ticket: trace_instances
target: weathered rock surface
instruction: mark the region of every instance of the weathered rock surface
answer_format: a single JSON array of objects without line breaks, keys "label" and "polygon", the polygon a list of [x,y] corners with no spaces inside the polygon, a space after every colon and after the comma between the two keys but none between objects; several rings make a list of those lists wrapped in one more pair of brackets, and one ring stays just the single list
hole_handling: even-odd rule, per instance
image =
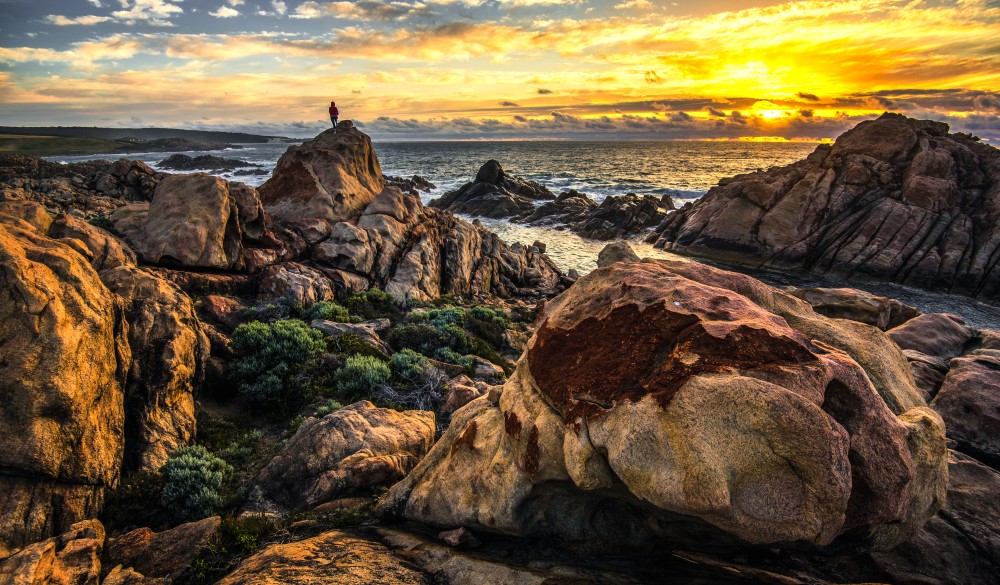
[{"label": "weathered rock surface", "polygon": [[312,538],[285,544],[274,544],[244,561],[234,572],[219,581],[217,585],[305,585],[334,584],[352,585],[363,583],[383,585],[430,585],[434,581],[395,555],[383,544],[354,532],[334,530]]},{"label": "weathered rock surface", "polygon": [[122,387],[125,369],[131,358],[125,335],[127,327],[120,302],[103,285],[94,269],[75,247],[42,234],[31,224],[8,212],[7,204],[0,204],[0,397],[0,441],[4,446],[0,459],[0,554],[67,529],[71,524],[95,515],[102,503],[104,487],[115,486],[122,457],[124,416]]},{"label": "weathered rock surface", "polygon": [[376,407],[368,401],[361,401],[343,408],[322,418],[309,418],[300,427],[284,448],[258,475],[251,495],[249,508],[253,510],[287,512],[312,507],[348,493],[391,483],[400,479],[416,465],[433,444],[435,433],[434,413],[425,411],[410,411],[400,412]]},{"label": "weathered rock surface", "polygon": [[174,580],[185,571],[216,535],[221,525],[221,518],[216,516],[188,523],[157,533],[147,528],[138,528],[108,542],[105,557],[105,563],[110,566],[119,565],[126,568],[130,568],[148,578]]},{"label": "weathered rock surface", "polygon": [[571,226],[571,230],[583,237],[600,240],[607,240],[636,234],[660,224],[669,212],[675,208],[669,196],[656,197],[651,195],[640,196],[632,193],[621,196],[607,196],[599,206],[576,224]]},{"label": "weathered rock surface", "polygon": [[280,298],[285,298],[303,307],[308,307],[317,302],[333,300],[335,296],[333,285],[330,281],[322,272],[301,264],[293,262],[271,265],[265,269],[260,275],[258,297],[263,300],[270,300]]},{"label": "weathered rock surface", "polygon": [[958,441],[961,449],[966,450],[994,465],[1000,464],[1000,350],[980,349],[950,361],[948,373],[931,405],[944,419],[949,437]]},{"label": "weathered rock surface", "polygon": [[277,252],[250,248],[251,242],[275,243],[265,236],[265,220],[262,206],[255,190],[241,183],[232,183],[204,173],[168,176],[159,183],[147,211],[134,205],[129,213],[124,209],[117,210],[112,219],[116,227],[145,261],[154,264],[192,268],[235,269],[255,268],[277,259]]},{"label": "weathered rock surface", "polygon": [[96,520],[88,520],[73,524],[68,530],[58,536],[35,543],[13,555],[0,560],[0,585],[98,585],[101,571],[100,555],[104,545],[105,533],[103,526]]},{"label": "weathered rock surface", "polygon": [[888,331],[889,336],[901,349],[914,351],[946,360],[959,356],[963,353],[967,345],[975,336],[974,331],[966,325],[963,319],[957,315],[935,313],[921,315],[905,322],[905,323]]},{"label": "weathered rock surface", "polygon": [[886,113],[874,121],[863,122],[837,139],[833,145],[821,145],[806,159],[786,167],[742,175],[722,181],[702,198],[670,215],[657,229],[655,244],[671,251],[700,255],[721,260],[887,280],[923,287],[989,298],[1000,293],[1000,272],[995,261],[1000,240],[1000,151],[963,134],[949,134],[947,124]]},{"label": "weathered rock surface", "polygon": [[195,433],[194,393],[204,380],[206,362],[210,353],[209,341],[195,312],[193,302],[177,286],[149,271],[131,266],[121,266],[101,272],[100,276],[105,285],[122,300],[129,327],[128,338],[132,353],[125,389],[125,439],[126,443],[125,464],[128,469],[158,470],[176,448],[189,444]]},{"label": "weathered rock surface", "polygon": [[211,171],[215,172],[226,171],[230,171],[241,168],[259,168],[259,165],[254,165],[242,160],[236,159],[228,159],[221,157],[210,155],[201,155],[194,157],[182,154],[174,154],[160,162],[158,166],[165,169],[185,171]]},{"label": "weathered rock surface", "polygon": [[949,482],[946,506],[911,538],[891,551],[873,554],[876,565],[890,577],[892,583],[918,583],[930,585],[976,585],[990,581],[1000,569],[1000,500],[995,496],[1000,490],[1000,473],[962,454],[949,452]]},{"label": "weathered rock surface", "polygon": [[462,214],[492,218],[504,218],[533,212],[536,201],[557,199],[550,191],[540,184],[515,177],[506,173],[498,161],[490,160],[483,165],[478,172],[474,181],[464,185],[458,190],[449,192],[432,201],[429,205],[435,208]]},{"label": "weathered rock surface", "polygon": [[278,161],[271,178],[259,188],[261,198],[268,213],[277,220],[293,226],[298,220],[317,219],[332,223],[355,217],[381,192],[385,185],[377,157],[369,139],[348,121],[344,121],[335,129],[326,130],[314,139],[288,149]]},{"label": "weathered rock surface", "polygon": [[549,304],[527,350],[498,398],[481,397],[454,413],[448,430],[422,462],[380,501],[380,511],[445,528],[459,527],[522,536],[555,535],[611,548],[648,546],[662,537],[773,544],[801,541],[825,546],[835,541],[876,549],[890,548],[920,528],[943,502],[947,478],[943,423],[922,401],[901,352],[875,327],[817,316],[807,304],[751,278],[694,263],[647,260],[597,269]]},{"label": "weathered rock surface", "polygon": [[597,263],[598,267],[602,268],[618,262],[636,262],[641,260],[632,248],[627,242],[622,241],[612,243],[605,246],[598,254]]},{"label": "weathered rock surface", "polygon": [[429,192],[437,187],[425,178],[414,174],[411,178],[388,176],[382,176],[386,186],[394,186],[399,188],[403,191],[413,194],[419,194],[419,192]]},{"label": "weathered rock surface", "polygon": [[791,290],[790,294],[802,299],[811,304],[816,312],[830,318],[847,319],[869,324],[885,331],[896,327],[920,315],[920,311],[893,299],[876,295],[852,288],[803,288]]}]

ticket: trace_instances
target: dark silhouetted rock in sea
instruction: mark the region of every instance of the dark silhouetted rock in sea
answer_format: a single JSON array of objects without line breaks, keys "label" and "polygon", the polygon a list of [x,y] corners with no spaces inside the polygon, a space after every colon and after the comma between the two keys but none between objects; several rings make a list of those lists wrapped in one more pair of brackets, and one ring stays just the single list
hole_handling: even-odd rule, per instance
[{"label": "dark silhouetted rock in sea", "polygon": [[207,171],[214,172],[231,171],[237,169],[259,169],[260,167],[239,159],[231,159],[210,155],[202,155],[194,157],[183,154],[174,154],[160,162],[158,166],[165,169],[184,171]]},{"label": "dark silhouetted rock in sea", "polygon": [[430,207],[467,215],[491,218],[506,218],[530,212],[534,209],[536,201],[556,200],[555,195],[542,185],[507,174],[497,160],[490,160],[483,165],[478,172],[474,181],[466,184],[457,190],[449,192],[430,202]]},{"label": "dark silhouetted rock in sea", "polygon": [[419,192],[429,192],[437,187],[425,178],[414,174],[411,178],[388,176],[383,176],[385,184],[397,187],[406,192],[414,194],[419,194]]},{"label": "dark silhouetted rock in sea", "polygon": [[785,167],[742,175],[722,181],[702,198],[686,205],[663,221],[651,241],[667,250],[757,266],[802,269],[848,277],[889,280],[915,286],[989,298],[1000,295],[1000,169],[1000,151],[965,134],[949,134],[947,124],[886,113],[876,120],[864,122],[839,137],[833,145],[821,145],[804,160]]}]

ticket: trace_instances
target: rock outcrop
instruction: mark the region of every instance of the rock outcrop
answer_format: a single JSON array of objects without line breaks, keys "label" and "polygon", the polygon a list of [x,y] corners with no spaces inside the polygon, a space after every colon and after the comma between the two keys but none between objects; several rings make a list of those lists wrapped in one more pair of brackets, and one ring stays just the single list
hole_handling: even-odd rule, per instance
[{"label": "rock outcrop", "polygon": [[[116,485],[123,448],[123,377],[131,357],[126,338],[127,326],[122,305],[102,283],[98,274],[79,250],[87,250],[79,240],[56,240],[44,235],[53,221],[37,206],[34,216],[5,204],[0,206],[0,397],[0,486],[0,554],[68,529],[71,524],[95,515],[102,505],[104,488]],[[20,217],[36,220],[34,225]]]},{"label": "rock outcrop", "polygon": [[105,532],[101,523],[95,520],[88,520],[73,524],[65,533],[33,544],[13,555],[0,560],[0,585],[98,585],[101,572],[101,552],[104,546]]},{"label": "rock outcrop", "polygon": [[699,200],[668,216],[651,240],[664,249],[722,260],[781,268],[796,268],[848,277],[873,278],[988,298],[1000,294],[1000,273],[996,260],[1000,243],[1000,151],[964,134],[949,134],[947,125],[888,113],[873,121],[863,122],[838,138],[834,145],[821,145],[803,161],[778,169],[756,172],[724,180]]},{"label": "rock outcrop", "polygon": [[360,583],[376,583],[382,585],[430,585],[435,581],[395,555],[384,544],[351,531],[334,530],[315,537],[286,544],[274,544],[246,560],[229,575],[219,581],[217,585],[310,585],[322,583],[332,585],[354,585]]},{"label": "rock outcrop", "polygon": [[380,501],[380,511],[445,528],[461,527],[521,536],[560,536],[602,548],[641,547],[664,538],[777,545],[793,542],[880,549],[889,549],[923,526],[944,501],[947,467],[943,423],[919,396],[901,352],[877,328],[818,316],[807,304],[751,278],[691,262],[647,261],[615,264],[591,273],[549,304],[515,372],[500,394],[478,398],[453,414],[448,430],[422,462]]},{"label": "rock outcrop", "polygon": [[960,448],[990,463],[995,467],[1000,467],[1000,350],[978,349],[968,354],[951,360],[948,365],[948,370],[931,405],[944,418],[949,437],[958,441]]},{"label": "rock outcrop", "polygon": [[433,444],[435,433],[434,413],[425,411],[408,411],[402,412],[376,407],[368,401],[361,401],[343,408],[322,418],[309,418],[299,428],[284,448],[259,474],[251,491],[250,510],[287,513],[313,507],[343,495],[391,483],[403,478],[420,460]]},{"label": "rock outcrop", "polygon": [[553,200],[557,199],[548,189],[537,183],[524,180],[506,173],[498,161],[490,160],[481,167],[473,182],[464,185],[456,191],[451,191],[432,201],[429,206],[462,214],[492,218],[505,218],[528,213],[533,210],[537,201]]},{"label": "rock outcrop", "polygon": [[154,191],[152,201],[148,206],[134,205],[116,212],[112,218],[115,227],[147,263],[186,268],[253,271],[261,265],[277,261],[281,253],[274,249],[279,244],[267,233],[263,208],[255,189],[242,183],[228,181],[202,173],[184,175],[171,175],[162,180]]},{"label": "rock outcrop", "polygon": [[222,522],[220,517],[216,516],[193,522],[186,523],[158,533],[146,528],[135,529],[109,541],[106,548],[105,559],[107,566],[120,566],[132,569],[147,578],[156,579],[165,579],[171,582],[182,574],[209,545],[218,532]]},{"label": "rock outcrop", "polygon": [[481,167],[475,180],[430,202],[428,206],[456,213],[491,218],[509,218],[514,222],[532,225],[550,225],[565,227],[586,238],[606,240],[634,235],[661,223],[669,210],[675,209],[669,197],[641,196],[631,193],[621,196],[609,196],[599,205],[588,196],[575,190],[566,191],[557,197],[542,185],[506,174],[498,161],[490,160]]},{"label": "rock outcrop", "polygon": [[860,290],[848,288],[803,288],[791,290],[791,294],[811,304],[816,312],[831,318],[847,319],[869,324],[885,331],[896,327],[920,315],[920,311],[897,300],[868,293]]},{"label": "rock outcrop", "polygon": [[314,139],[288,149],[278,161],[271,178],[260,187],[259,191],[266,210],[276,220],[293,225],[301,219],[315,218],[332,224],[355,217],[381,192],[385,185],[378,159],[368,137],[356,129],[350,121],[342,121],[337,128],[326,130]]},{"label": "rock outcrop", "polygon": [[125,385],[125,466],[129,469],[158,470],[176,448],[189,444],[195,434],[194,389],[199,387],[205,378],[205,367],[210,351],[209,341],[196,314],[192,300],[172,283],[146,270],[132,266],[121,266],[101,272],[100,276],[104,284],[121,299],[129,326],[128,339],[132,352]]}]

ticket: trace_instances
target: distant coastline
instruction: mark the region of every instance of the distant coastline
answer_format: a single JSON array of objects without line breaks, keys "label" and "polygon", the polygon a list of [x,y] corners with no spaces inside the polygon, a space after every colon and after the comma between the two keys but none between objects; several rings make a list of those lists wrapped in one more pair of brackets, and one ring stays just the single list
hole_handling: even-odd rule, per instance
[{"label": "distant coastline", "polygon": [[103,154],[124,154],[142,152],[168,152],[218,150],[230,148],[239,148],[238,144],[292,143],[290,138],[278,136],[265,136],[243,133],[157,128],[45,127],[0,127],[0,152],[26,154],[41,156]]}]

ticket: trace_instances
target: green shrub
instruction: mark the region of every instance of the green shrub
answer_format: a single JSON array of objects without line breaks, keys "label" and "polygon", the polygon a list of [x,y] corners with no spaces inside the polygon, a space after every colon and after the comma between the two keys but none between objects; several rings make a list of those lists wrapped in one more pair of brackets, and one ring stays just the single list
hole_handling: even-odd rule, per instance
[{"label": "green shrub", "polygon": [[504,327],[509,326],[509,319],[506,313],[501,310],[494,309],[489,307],[480,306],[476,306],[469,309],[468,314],[471,317],[486,322],[496,323]]},{"label": "green shrub", "polygon": [[252,322],[240,325],[233,333],[231,346],[237,358],[230,363],[231,375],[239,384],[240,392],[249,398],[260,403],[278,400],[285,397],[286,383],[302,364],[321,355],[325,348],[325,342],[321,333],[298,320],[283,320],[272,323]]},{"label": "green shrub", "polygon": [[466,314],[464,309],[456,306],[447,308],[429,311],[427,314],[427,318],[432,325],[440,327],[447,325],[461,325],[464,323]]},{"label": "green shrub", "polygon": [[467,370],[472,370],[474,363],[473,357],[462,355],[447,347],[441,347],[435,354],[435,358],[440,361],[461,366]]},{"label": "green shrub", "polygon": [[316,408],[315,412],[315,416],[320,417],[324,417],[343,408],[343,404],[336,400],[330,399]]},{"label": "green shrub", "polygon": [[361,337],[355,334],[345,333],[335,337],[328,338],[327,347],[330,352],[343,356],[362,355],[367,355],[383,359],[388,359],[388,356],[379,350],[364,342]]},{"label": "green shrub", "polygon": [[116,234],[114,223],[107,217],[102,216],[98,216],[89,220],[88,223],[111,233]]},{"label": "green shrub", "polygon": [[427,356],[433,356],[440,348],[447,348],[460,353],[467,353],[469,346],[468,335],[464,330],[453,324],[438,326],[422,322],[403,325],[392,329],[386,338],[388,342],[395,350],[411,349]]},{"label": "green shrub", "polygon": [[303,317],[309,321],[319,319],[343,323],[351,322],[351,319],[348,310],[344,307],[338,304],[327,301],[319,301],[303,312]]},{"label": "green shrub", "polygon": [[203,446],[188,446],[176,450],[169,458],[163,469],[164,483],[160,502],[169,508],[180,520],[191,521],[211,516],[217,512],[223,501],[219,491],[228,475],[232,473],[233,468],[223,460],[211,454]]},{"label": "green shrub", "polygon": [[358,292],[345,299],[344,304],[350,315],[356,315],[365,319],[372,319],[382,317],[394,318],[399,315],[399,311],[390,295],[382,290],[373,288]]},{"label": "green shrub", "polygon": [[372,395],[379,385],[387,383],[391,376],[390,366],[385,362],[371,356],[359,356],[348,357],[344,367],[339,370],[336,376],[338,393],[344,398],[352,401],[362,398],[366,398]]},{"label": "green shrub", "polygon": [[405,348],[391,356],[391,367],[394,375],[399,379],[411,385],[417,385],[422,381],[426,374],[429,366],[429,362],[427,358],[413,350],[408,348]]},{"label": "green shrub", "polygon": [[269,323],[280,320],[288,319],[300,313],[300,309],[298,305],[293,303],[284,297],[280,297],[271,301],[259,302],[255,304],[244,308],[241,312],[241,318],[246,322],[259,321]]}]

